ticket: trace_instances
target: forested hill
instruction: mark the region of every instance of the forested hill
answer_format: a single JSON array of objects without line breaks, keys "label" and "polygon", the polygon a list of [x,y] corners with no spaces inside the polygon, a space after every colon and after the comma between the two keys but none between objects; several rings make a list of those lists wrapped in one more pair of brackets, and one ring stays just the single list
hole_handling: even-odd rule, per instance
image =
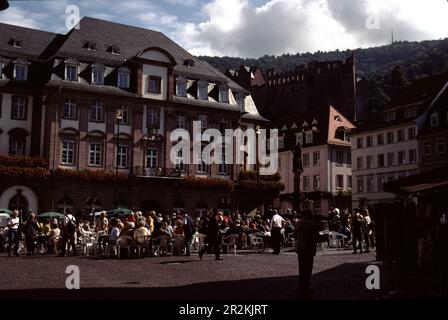
[{"label": "forested hill", "polygon": [[355,53],[357,76],[360,78],[366,77],[387,86],[390,82],[393,68],[400,64],[403,67],[408,79],[411,80],[448,70],[448,38],[441,40],[436,40],[416,42],[401,41],[388,45],[363,49],[356,49],[352,50],[308,53],[296,54],[284,54],[280,56],[272,56],[266,55],[256,59],[247,59],[231,57],[218,57],[202,56],[198,58],[207,61],[223,72],[227,69],[236,69],[243,63],[248,66],[252,66],[259,65],[264,71],[268,69],[273,68],[279,71],[288,71],[294,69],[295,66],[316,60],[324,61],[344,59],[352,53]]}]

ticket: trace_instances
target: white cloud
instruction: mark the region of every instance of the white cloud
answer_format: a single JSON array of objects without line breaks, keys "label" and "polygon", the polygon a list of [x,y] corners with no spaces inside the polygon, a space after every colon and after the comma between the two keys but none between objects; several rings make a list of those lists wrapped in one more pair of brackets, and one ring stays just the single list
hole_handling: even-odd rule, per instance
[{"label": "white cloud", "polygon": [[197,0],[164,0],[164,2],[175,5],[193,6],[197,4]]},{"label": "white cloud", "polygon": [[[339,49],[386,44],[390,39],[391,28],[394,28],[395,40],[421,40],[446,37],[448,28],[448,6],[445,1],[435,0],[418,1],[400,0],[365,0],[361,1],[347,0],[272,0],[258,7],[254,6],[247,0],[215,0],[203,6],[202,13],[206,15],[206,21],[185,25],[180,31],[183,44],[194,54],[208,54],[258,57],[267,54],[276,54]],[[368,29],[365,22],[373,13],[378,19],[379,29]]]},{"label": "white cloud", "polygon": [[43,16],[40,14],[34,14],[25,10],[15,7],[11,7],[6,11],[0,12],[0,22],[29,28],[38,29],[41,25],[37,20]]}]

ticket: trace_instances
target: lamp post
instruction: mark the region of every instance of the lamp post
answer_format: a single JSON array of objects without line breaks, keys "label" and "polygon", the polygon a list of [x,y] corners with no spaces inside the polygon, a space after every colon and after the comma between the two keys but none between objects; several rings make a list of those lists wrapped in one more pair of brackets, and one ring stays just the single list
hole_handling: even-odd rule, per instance
[{"label": "lamp post", "polygon": [[120,123],[123,119],[123,115],[122,110],[116,110],[115,113],[115,122],[117,125],[116,146],[116,158],[115,179],[115,189],[114,204],[117,208],[118,206],[118,197],[117,199],[118,193],[118,181],[119,159],[118,155],[119,147]]},{"label": "lamp post", "polygon": [[293,158],[293,169],[292,171],[294,175],[294,210],[299,211],[300,209],[300,181],[301,175],[303,171],[302,160],[302,148],[300,142],[294,144],[290,142],[295,142],[293,136],[290,136],[289,139],[290,146],[295,145],[293,149],[292,148]]},{"label": "lamp post", "polygon": [[[260,173],[258,157],[258,152],[257,153],[257,157],[256,155],[257,163],[256,161],[257,175],[257,211],[260,207]],[[259,135],[261,134],[260,127],[261,126],[256,126],[255,128],[256,138],[257,136],[256,143],[256,150],[258,151],[258,143]]]}]

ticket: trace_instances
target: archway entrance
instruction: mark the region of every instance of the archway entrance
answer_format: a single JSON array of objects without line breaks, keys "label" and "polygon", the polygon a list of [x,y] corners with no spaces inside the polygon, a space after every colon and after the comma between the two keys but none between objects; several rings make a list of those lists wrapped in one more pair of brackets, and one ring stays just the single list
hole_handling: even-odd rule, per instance
[{"label": "archway entrance", "polygon": [[37,213],[39,208],[38,207],[38,200],[33,190],[26,186],[22,185],[16,185],[18,186],[13,186],[7,189],[1,194],[0,199],[0,208],[7,208],[11,210],[17,209],[23,213],[24,217],[27,215],[28,211],[32,210]]},{"label": "archway entrance", "polygon": [[17,210],[23,213],[27,213],[29,208],[28,201],[25,196],[23,196],[22,192],[19,188],[16,195],[11,198],[10,198],[8,206],[9,211],[10,210]]}]

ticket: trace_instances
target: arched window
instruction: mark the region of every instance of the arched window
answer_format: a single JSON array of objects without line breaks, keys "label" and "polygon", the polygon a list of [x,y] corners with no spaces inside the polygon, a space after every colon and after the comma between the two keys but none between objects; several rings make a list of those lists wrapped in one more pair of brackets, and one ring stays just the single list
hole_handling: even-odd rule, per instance
[{"label": "arched window", "polygon": [[85,202],[87,207],[87,208],[91,210],[91,212],[101,211],[102,207],[100,199],[99,199],[96,197],[88,197]]},{"label": "arched window", "polygon": [[202,217],[207,215],[208,205],[203,201],[201,201],[196,204],[196,214],[198,217]]},{"label": "arched window", "polygon": [[23,197],[22,191],[21,189],[17,189],[17,191],[16,195],[11,198],[9,202],[8,207],[10,210],[18,210],[26,214],[28,211],[28,201],[24,195]]}]

